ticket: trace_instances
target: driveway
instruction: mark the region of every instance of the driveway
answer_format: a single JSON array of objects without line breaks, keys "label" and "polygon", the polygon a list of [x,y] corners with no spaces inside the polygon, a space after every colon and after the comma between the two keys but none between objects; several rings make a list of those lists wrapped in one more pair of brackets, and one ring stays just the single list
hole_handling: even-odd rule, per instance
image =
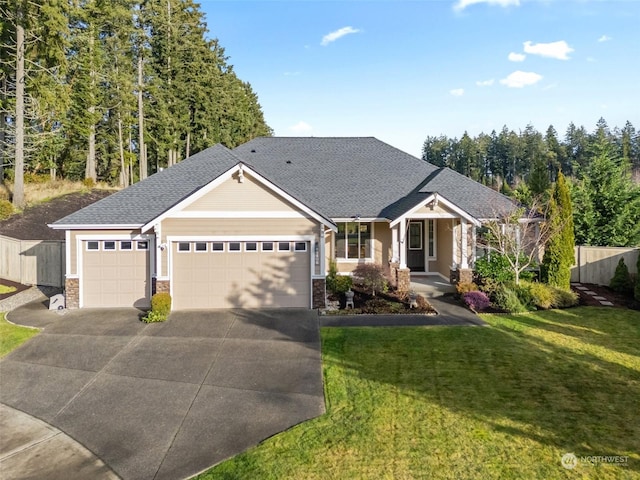
[{"label": "driveway", "polygon": [[258,443],[265,438],[324,412],[318,320],[317,313],[306,310],[276,310],[266,311],[234,310],[174,312],[166,323],[146,325],[138,320],[140,312],[134,309],[69,311],[64,315],[47,311],[39,304],[31,304],[11,312],[9,318],[12,322],[44,327],[42,332],[0,362],[0,402],[39,418],[69,435],[95,454],[124,479],[173,479],[189,477]]}]

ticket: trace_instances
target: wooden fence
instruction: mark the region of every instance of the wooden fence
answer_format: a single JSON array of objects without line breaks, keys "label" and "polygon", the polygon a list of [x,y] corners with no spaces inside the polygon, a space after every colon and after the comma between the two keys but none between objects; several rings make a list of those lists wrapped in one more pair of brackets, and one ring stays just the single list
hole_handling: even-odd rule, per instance
[{"label": "wooden fence", "polygon": [[589,283],[601,285],[609,285],[614,273],[620,258],[623,258],[631,274],[638,275],[636,264],[640,249],[636,248],[614,247],[601,247],[579,246],[575,248],[575,264],[571,272],[571,282]]},{"label": "wooden fence", "polygon": [[65,242],[56,240],[20,240],[0,235],[0,277],[27,285],[37,285],[59,287],[64,286],[65,254]]}]

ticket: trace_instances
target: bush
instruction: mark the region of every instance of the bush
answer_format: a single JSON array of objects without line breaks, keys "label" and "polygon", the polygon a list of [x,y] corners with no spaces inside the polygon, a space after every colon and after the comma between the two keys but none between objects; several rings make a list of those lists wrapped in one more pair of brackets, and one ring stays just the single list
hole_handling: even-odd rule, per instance
[{"label": "bush", "polygon": [[353,273],[356,283],[361,284],[366,290],[370,290],[374,296],[376,292],[386,292],[388,288],[388,283],[383,266],[379,264],[365,263],[357,266]]},{"label": "bush", "polygon": [[554,296],[553,307],[558,308],[567,308],[575,306],[578,304],[578,295],[574,292],[570,290],[567,290],[556,287],[549,287],[552,291]]},{"label": "bush", "polygon": [[635,290],[634,295],[635,299],[640,302],[640,250],[638,253],[637,267],[636,282]]},{"label": "bush", "polygon": [[12,204],[10,201],[6,200],[0,200],[0,220],[4,220],[8,218],[14,213],[14,209]]},{"label": "bush", "polygon": [[82,182],[85,187],[89,189],[91,189],[95,188],[96,184],[95,180],[92,178],[84,178]]},{"label": "bush", "polygon": [[556,297],[555,293],[551,287],[547,285],[542,283],[535,282],[529,284],[529,291],[531,295],[532,299],[533,305],[540,309],[546,310],[550,308],[555,305]]},{"label": "bush", "polygon": [[[476,260],[475,267],[476,273],[483,279],[491,279],[496,281],[499,283],[506,283],[515,281],[515,274],[508,260],[507,256],[496,253],[494,253],[489,256],[482,257]],[[531,280],[534,276],[533,272],[525,270],[520,275],[520,280]],[[526,261],[523,257],[522,262]]]},{"label": "bush", "polygon": [[326,278],[326,287],[328,291],[338,296],[343,294],[351,288],[352,284],[352,277],[345,275],[338,275],[336,263],[332,260],[329,267],[329,272]]},{"label": "bush", "polygon": [[490,278],[484,278],[481,287],[480,285],[480,290],[487,294],[491,301],[495,301],[495,297],[498,292],[502,289],[502,285],[496,281]]},{"label": "bush", "polygon": [[613,277],[610,282],[609,287],[613,290],[620,293],[629,293],[633,292],[633,283],[628,269],[624,261],[624,258],[620,258]]},{"label": "bush", "polygon": [[463,299],[466,305],[470,308],[475,311],[480,311],[485,309],[490,306],[490,301],[488,297],[484,292],[478,291],[469,291],[463,294]]},{"label": "bush", "polygon": [[459,295],[463,295],[468,292],[478,291],[479,290],[478,285],[472,282],[460,282],[456,284],[456,288],[457,292]]},{"label": "bush", "polygon": [[157,322],[161,322],[166,320],[171,310],[171,297],[169,293],[163,293],[155,293],[151,299],[151,310],[142,320],[147,323]]},{"label": "bush", "polygon": [[527,312],[527,308],[522,304],[516,293],[505,285],[502,285],[500,290],[496,293],[494,302],[496,306],[505,311],[511,313],[522,313]]},{"label": "bush", "polygon": [[535,310],[534,299],[530,289],[530,283],[526,282],[522,282],[518,285],[513,284],[510,288],[514,291],[523,307],[524,307],[528,310]]}]

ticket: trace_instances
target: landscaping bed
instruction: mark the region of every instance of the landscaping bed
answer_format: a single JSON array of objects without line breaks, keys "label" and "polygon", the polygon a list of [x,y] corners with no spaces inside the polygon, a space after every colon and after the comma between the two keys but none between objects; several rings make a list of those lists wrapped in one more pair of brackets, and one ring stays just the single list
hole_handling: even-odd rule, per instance
[{"label": "landscaping bed", "polygon": [[29,286],[23,285],[19,283],[4,279],[0,279],[0,300],[3,300],[16,294],[29,288]]},{"label": "landscaping bed", "polygon": [[411,308],[408,294],[402,294],[394,290],[390,290],[386,292],[378,292],[375,296],[365,291],[359,285],[355,285],[351,288],[354,293],[353,301],[354,308],[346,308],[346,299],[344,295],[329,295],[328,299],[330,303],[335,308],[330,308],[323,310],[323,314],[344,315],[369,314],[419,314],[436,315],[437,311],[429,303],[424,297],[418,295],[416,299],[416,307]]}]

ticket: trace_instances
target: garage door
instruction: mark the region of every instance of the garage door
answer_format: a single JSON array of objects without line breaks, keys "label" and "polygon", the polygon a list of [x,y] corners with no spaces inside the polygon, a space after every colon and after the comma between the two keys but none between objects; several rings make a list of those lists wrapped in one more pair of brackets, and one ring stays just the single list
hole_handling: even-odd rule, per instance
[{"label": "garage door", "polygon": [[149,263],[149,243],[145,241],[125,241],[84,241],[82,252],[82,307],[134,307],[146,308],[150,306]]},{"label": "garage door", "polygon": [[310,264],[309,243],[292,241],[220,242],[202,242],[173,242],[172,247],[172,277],[173,307],[177,309],[210,308],[231,308],[235,307],[250,308],[291,307],[310,308]]}]

